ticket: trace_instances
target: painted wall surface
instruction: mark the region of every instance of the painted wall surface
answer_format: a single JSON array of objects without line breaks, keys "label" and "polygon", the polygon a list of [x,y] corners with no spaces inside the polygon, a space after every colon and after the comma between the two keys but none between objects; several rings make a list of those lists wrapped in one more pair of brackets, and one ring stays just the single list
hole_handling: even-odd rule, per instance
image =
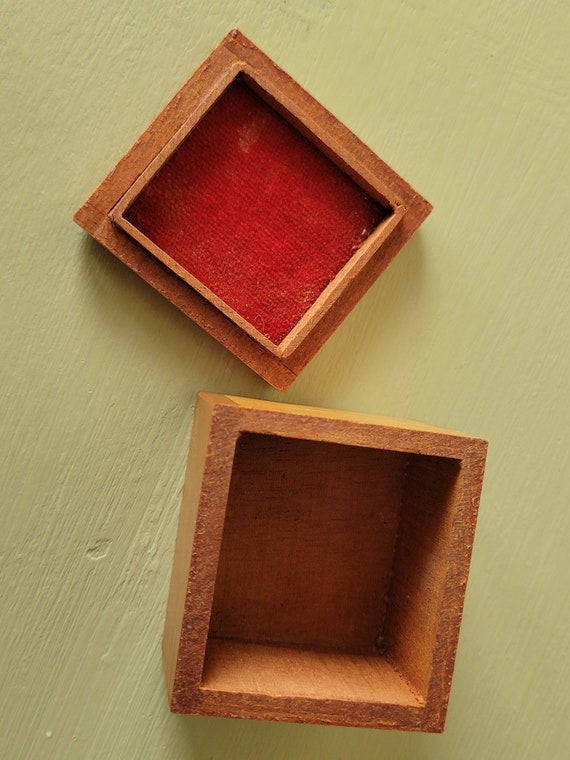
[{"label": "painted wall surface", "polygon": [[[560,758],[568,756],[569,504],[568,291],[568,51],[570,7],[562,0],[433,0],[263,0],[189,2],[7,1],[0,26],[2,191],[1,403],[0,659],[0,755],[4,758],[302,759],[387,758]],[[488,465],[446,731],[438,736],[173,716],[168,711],[159,651],[195,393],[200,389],[415,418],[489,438]],[[434,203],[434,214],[285,395],[271,389],[74,225],[71,215],[230,27],[236,25]]]}]

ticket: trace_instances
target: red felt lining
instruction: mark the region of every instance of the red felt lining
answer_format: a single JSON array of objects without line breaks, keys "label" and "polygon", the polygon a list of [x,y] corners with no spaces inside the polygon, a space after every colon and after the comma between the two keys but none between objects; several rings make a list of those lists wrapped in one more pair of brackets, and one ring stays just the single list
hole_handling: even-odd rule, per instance
[{"label": "red felt lining", "polygon": [[372,230],[389,213],[253,91],[240,79],[234,81],[127,209],[124,218],[276,345],[283,340]]}]

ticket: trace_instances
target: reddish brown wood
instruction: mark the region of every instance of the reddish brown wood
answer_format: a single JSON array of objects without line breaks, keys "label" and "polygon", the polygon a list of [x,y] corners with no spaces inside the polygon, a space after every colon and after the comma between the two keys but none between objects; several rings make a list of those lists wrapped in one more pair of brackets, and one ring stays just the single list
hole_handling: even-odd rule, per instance
[{"label": "reddish brown wood", "polygon": [[[246,38],[234,29],[195,73],[75,215],[77,223],[268,382],[283,391],[287,388],[416,230],[431,210],[431,205]],[[128,213],[130,206],[234,80],[239,77],[268,104],[384,209],[385,216],[281,342],[276,345],[181,266],[133,225]]]},{"label": "reddish brown wood", "polygon": [[486,441],[409,421],[200,393],[185,486],[164,637],[165,670],[172,711],[185,713],[425,731],[443,731],[486,456]]}]

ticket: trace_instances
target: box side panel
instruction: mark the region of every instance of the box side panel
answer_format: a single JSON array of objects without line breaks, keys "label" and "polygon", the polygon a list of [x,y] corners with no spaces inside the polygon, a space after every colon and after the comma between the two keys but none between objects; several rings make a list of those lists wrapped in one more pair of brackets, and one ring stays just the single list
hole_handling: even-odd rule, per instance
[{"label": "box side panel", "polygon": [[445,585],[450,559],[450,548],[457,511],[457,501],[460,490],[458,480],[461,465],[459,460],[417,455],[410,457],[393,568],[392,581],[389,592],[384,645],[388,657],[420,695],[426,700],[431,678]]},{"label": "box side panel", "polygon": [[425,724],[426,711],[424,707],[376,702],[357,701],[338,699],[314,699],[306,697],[262,694],[216,690],[201,690],[200,700],[195,709],[189,712],[203,715],[312,724],[412,731],[438,731]]},{"label": "box side panel", "polygon": [[[303,416],[319,420],[352,422],[362,426],[371,425],[380,426],[414,432],[440,434],[450,438],[463,439],[450,441],[448,445],[448,456],[463,456],[463,452],[468,450],[472,441],[478,441],[467,434],[418,421],[359,412],[347,411],[294,404],[277,401],[269,401],[228,395],[224,397],[247,409],[286,414],[293,418]],[[438,454],[437,447],[441,448],[442,443],[441,438],[424,436],[425,443],[424,448],[426,453]]]},{"label": "box side panel", "polygon": [[203,474],[210,434],[213,407],[209,401],[199,397],[195,413],[178,528],[169,596],[168,600],[163,641],[163,656],[168,692],[171,697],[172,692],[187,590],[188,576]]},{"label": "box side panel", "polygon": [[428,723],[443,728],[446,715],[457,649],[466,588],[469,572],[482,485],[487,447],[486,442],[480,441],[475,443],[462,462],[462,471],[460,480],[457,507],[441,610],[441,618],[436,645],[431,678],[428,691]]},{"label": "box side panel", "polygon": [[[178,712],[187,711],[195,701],[202,674],[222,535],[236,443],[243,411],[233,404],[214,405],[207,448],[199,492],[192,500],[197,501],[197,510],[190,562],[184,565],[185,575],[181,577],[181,583],[187,580],[182,618],[180,635],[171,700],[171,710]],[[208,403],[207,396],[200,396],[201,402]]]}]

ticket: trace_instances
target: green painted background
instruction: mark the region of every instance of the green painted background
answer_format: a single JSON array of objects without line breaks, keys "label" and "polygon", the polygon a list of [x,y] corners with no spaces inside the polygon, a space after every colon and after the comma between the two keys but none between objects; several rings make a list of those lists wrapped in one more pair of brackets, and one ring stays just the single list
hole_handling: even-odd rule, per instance
[{"label": "green painted background", "polygon": [[[568,75],[569,5],[561,0],[400,1],[258,0],[193,2],[4,1],[0,31],[2,189],[1,406],[1,628],[0,755],[4,758],[235,759],[564,758],[569,711],[568,346]],[[489,438],[489,458],[446,733],[436,736],[172,716],[168,713],[160,655],[161,634],[195,393],[202,389],[266,398],[281,397],[73,225],[71,215],[230,27],[238,26],[428,198],[437,210],[289,391],[283,400],[416,418]]]}]

